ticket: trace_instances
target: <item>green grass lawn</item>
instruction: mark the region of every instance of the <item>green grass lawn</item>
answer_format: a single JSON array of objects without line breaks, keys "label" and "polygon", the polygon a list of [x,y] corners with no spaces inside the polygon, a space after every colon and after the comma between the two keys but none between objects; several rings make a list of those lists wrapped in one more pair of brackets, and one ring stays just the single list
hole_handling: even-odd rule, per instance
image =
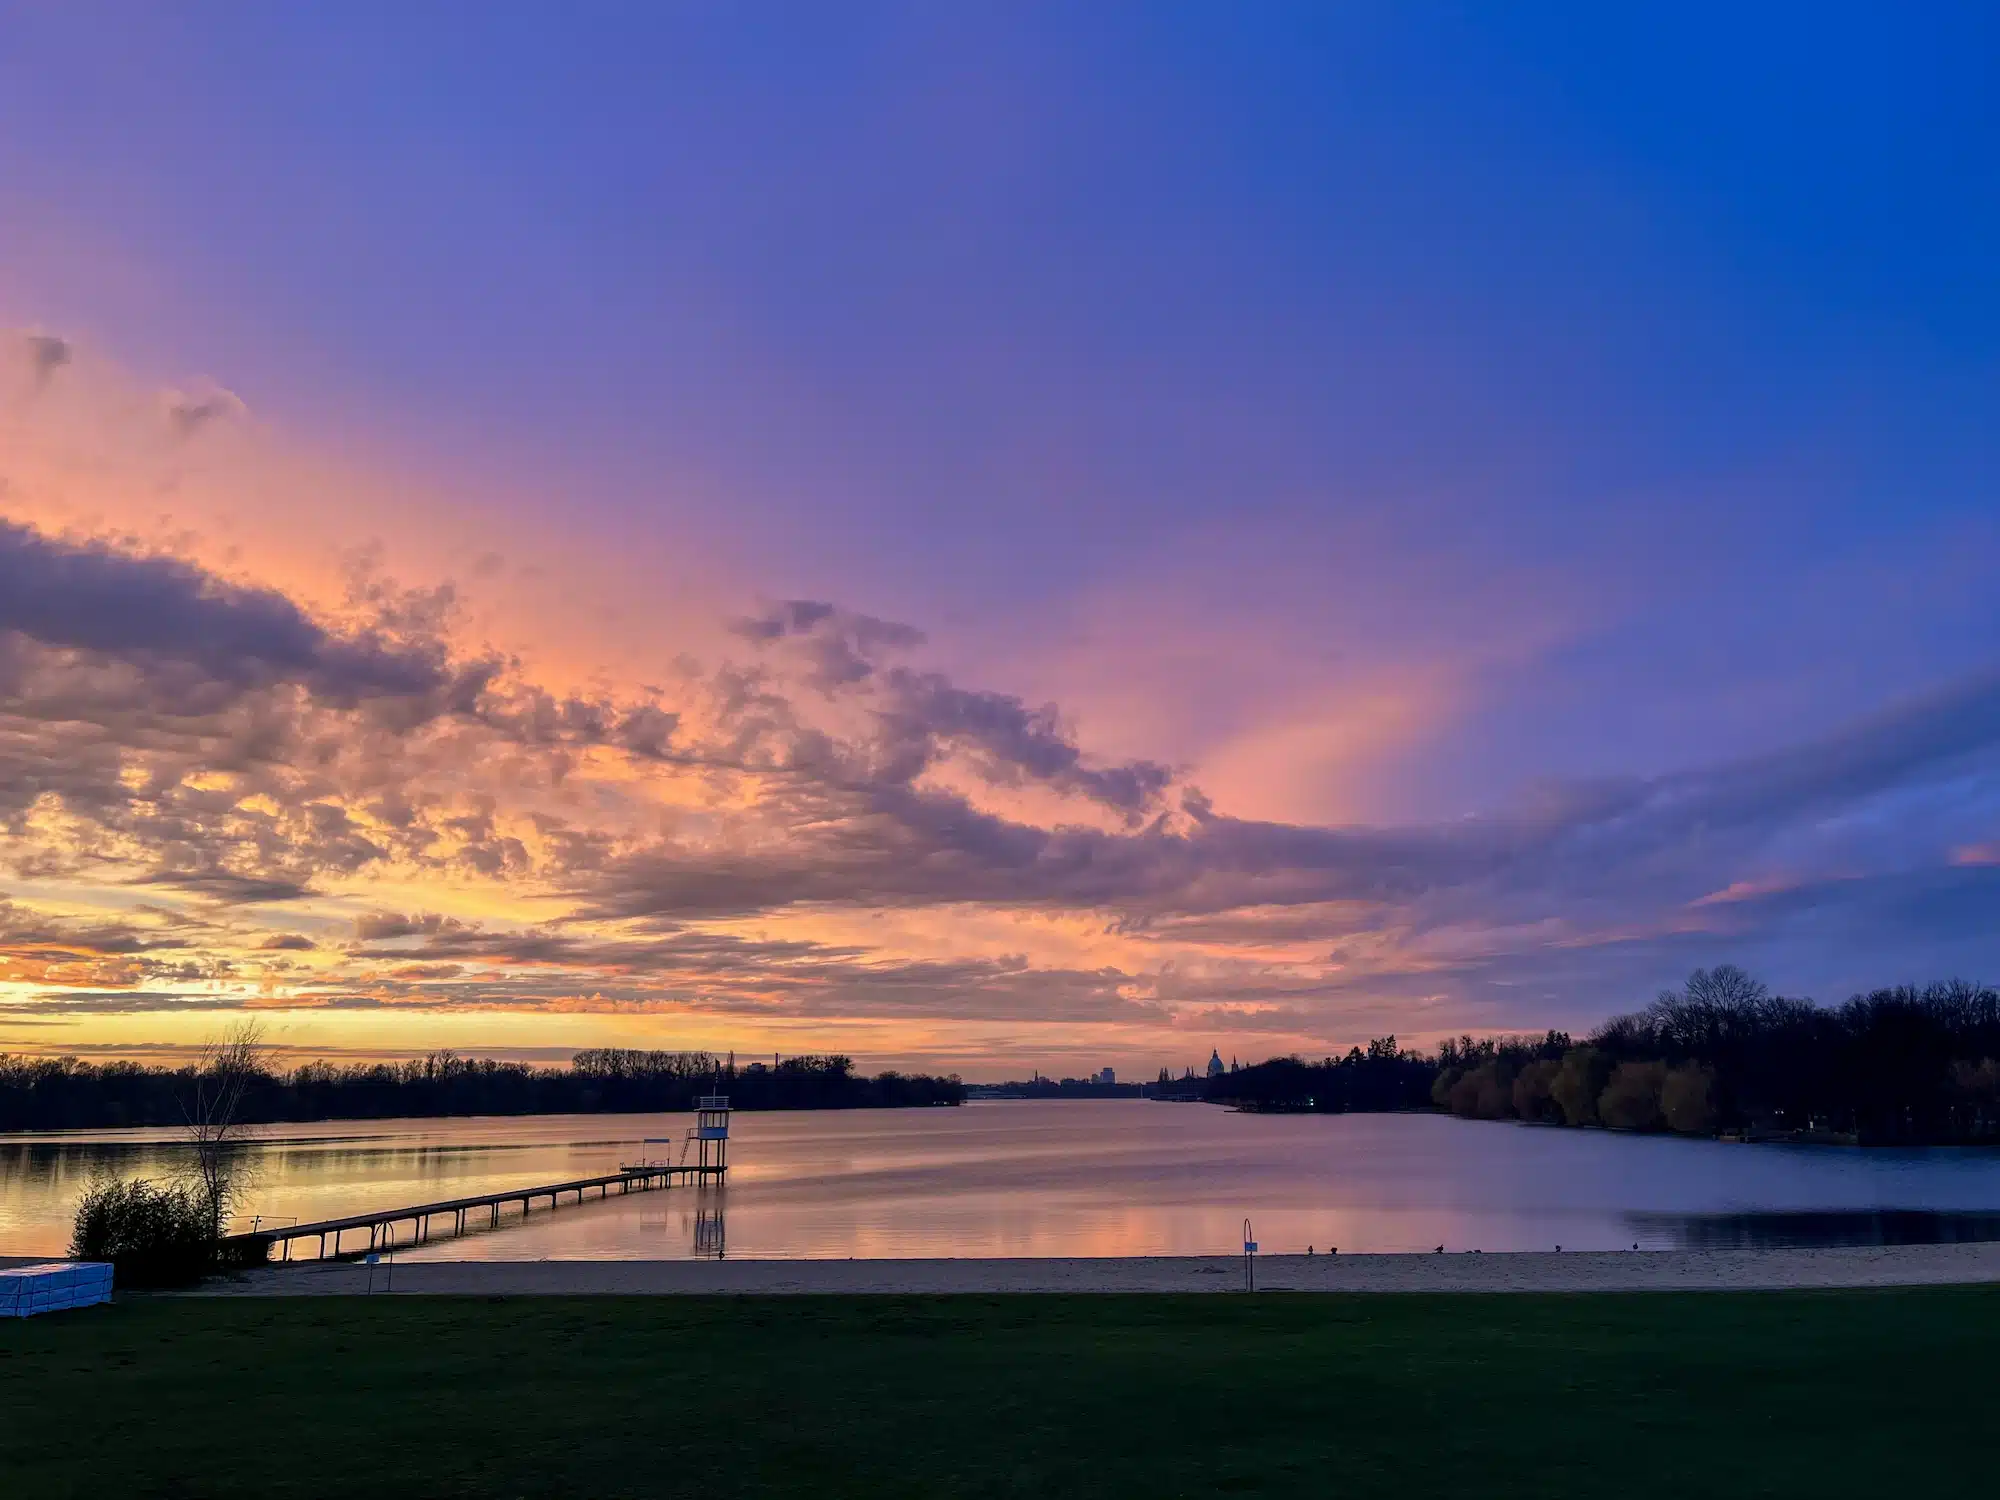
[{"label": "green grass lawn", "polygon": [[145,1300],[0,1325],[0,1496],[812,1496],[1589,1496],[1596,1500],[1651,1496],[1971,1494],[1993,1483],[2000,1288],[1889,1292],[1541,1297],[1321,1296],[813,1298]]}]

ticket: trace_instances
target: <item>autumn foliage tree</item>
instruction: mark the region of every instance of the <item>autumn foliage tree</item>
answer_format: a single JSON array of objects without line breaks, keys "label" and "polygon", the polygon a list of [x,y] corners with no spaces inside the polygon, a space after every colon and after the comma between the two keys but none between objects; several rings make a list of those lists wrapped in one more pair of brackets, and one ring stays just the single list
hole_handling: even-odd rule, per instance
[{"label": "autumn foliage tree", "polygon": [[1611,1128],[1642,1131],[1659,1129],[1664,1122],[1661,1097],[1668,1070],[1664,1062],[1626,1062],[1617,1064],[1598,1100],[1598,1114],[1603,1124]]},{"label": "autumn foliage tree", "polygon": [[1728,1130],[1788,1136],[1815,1135],[1870,1142],[1982,1141],[2000,1137],[2000,991],[1958,981],[1874,991],[1832,1008],[1777,995],[1740,969],[1725,965],[1694,972],[1680,989],[1664,992],[1644,1010],[1612,1019],[1578,1047],[1533,1046],[1520,1039],[1456,1039],[1439,1047],[1432,1096],[1438,1106],[1463,1116],[1697,1134]]}]

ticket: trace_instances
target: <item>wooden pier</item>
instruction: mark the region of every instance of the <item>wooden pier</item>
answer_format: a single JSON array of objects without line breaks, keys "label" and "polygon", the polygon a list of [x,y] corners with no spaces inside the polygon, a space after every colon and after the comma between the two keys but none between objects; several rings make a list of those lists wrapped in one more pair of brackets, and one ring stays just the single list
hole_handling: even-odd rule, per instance
[{"label": "wooden pier", "polygon": [[[466,1233],[468,1216],[486,1210],[488,1227],[500,1227],[502,1207],[519,1203],[523,1220],[530,1214],[534,1202],[545,1198],[551,1211],[564,1195],[573,1195],[579,1205],[592,1189],[605,1198],[615,1186],[620,1195],[671,1187],[677,1182],[721,1181],[726,1175],[725,1164],[676,1165],[644,1163],[604,1175],[560,1183],[502,1190],[492,1193],[227,1236],[222,1243],[223,1259],[235,1264],[268,1262],[273,1246],[283,1245],[282,1260],[291,1261],[295,1243],[316,1240],[318,1259],[335,1259],[368,1254],[392,1247],[423,1243],[432,1238],[433,1222],[450,1215],[453,1235]],[[345,1235],[367,1231],[367,1245],[344,1246]],[[394,1225],[410,1224],[409,1238],[398,1241],[393,1234]]]}]

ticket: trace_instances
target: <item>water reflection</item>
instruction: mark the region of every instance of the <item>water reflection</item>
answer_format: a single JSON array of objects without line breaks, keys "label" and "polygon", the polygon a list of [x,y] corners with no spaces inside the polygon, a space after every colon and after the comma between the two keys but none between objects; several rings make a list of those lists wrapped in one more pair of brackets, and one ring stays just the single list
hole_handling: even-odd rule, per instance
[{"label": "water reflection", "polygon": [[697,1208],[693,1232],[692,1253],[696,1258],[724,1259],[726,1251],[726,1235],[723,1211],[719,1204],[713,1208]]},{"label": "water reflection", "polygon": [[[990,1102],[949,1110],[742,1114],[735,1121],[729,1188],[618,1195],[402,1252],[427,1258],[893,1257],[1230,1253],[1251,1213],[1267,1253],[1418,1250],[1672,1247],[1761,1243],[1896,1243],[1869,1235],[1970,1236],[2000,1212],[2000,1153],[1761,1147],[1478,1123],[1433,1116],[1249,1116],[1203,1107],[1114,1100]],[[244,1215],[310,1220],[597,1175],[641,1154],[645,1138],[679,1134],[686,1121],[657,1115],[369,1122],[268,1128],[245,1154],[253,1184]],[[76,1197],[95,1174],[163,1175],[187,1159],[169,1130],[15,1139],[0,1147],[0,1254],[60,1252]]]},{"label": "water reflection", "polygon": [[2000,1212],[1964,1212],[1905,1209],[1852,1211],[1747,1212],[1688,1215],[1632,1214],[1627,1216],[1640,1240],[1689,1249],[1740,1249],[1848,1246],[1856,1247],[2000,1241]]}]

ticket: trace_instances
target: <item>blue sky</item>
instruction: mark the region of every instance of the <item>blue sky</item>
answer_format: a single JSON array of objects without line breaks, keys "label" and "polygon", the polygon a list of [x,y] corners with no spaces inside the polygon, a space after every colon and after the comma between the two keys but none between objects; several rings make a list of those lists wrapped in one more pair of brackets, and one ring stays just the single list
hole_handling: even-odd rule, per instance
[{"label": "blue sky", "polygon": [[[716,647],[686,617],[745,615],[794,597],[920,628],[924,669],[1059,713],[1066,742],[1097,763],[1158,762],[1221,814],[1271,827],[1452,835],[1468,819],[1535,821],[1609,786],[1712,787],[1813,746],[1837,760],[1887,714],[1937,751],[1813,799],[1753,776],[1769,814],[1630,847],[1602,829],[1562,855],[1603,875],[1491,874],[1292,924],[1263,961],[1247,933],[1172,958],[1060,948],[1079,973],[1106,959],[1157,1013],[1102,1022],[1008,1012],[890,1017],[884,1049],[976,1058],[985,1046],[1159,1050],[1173,1030],[1269,1016],[1274,1047],[1345,1039],[1354,1027],[1573,1024],[1639,1001],[1697,961],[1749,960],[1781,988],[1821,992],[1993,966],[1987,850],[2000,851],[2000,764],[1978,688],[2000,664],[2000,451],[2000,108],[1990,7],[1110,6],[59,7],[0,5],[0,324],[57,338],[137,391],[209,381],[237,398],[269,511],[307,510],[267,465],[358,464],[373,477],[348,529],[315,509],[330,543],[371,544],[406,586],[440,582],[402,530],[448,531],[444,571],[475,597],[477,561],[560,546],[592,568],[647,558],[658,584],[584,585],[617,605],[564,641],[613,680]],[[38,526],[98,527],[296,592],[292,563],[224,547],[191,491],[83,492],[50,462],[9,490],[9,513]],[[1017,957],[990,934],[943,935],[967,911],[1128,931],[1134,892],[995,897],[977,881],[888,943],[901,958]],[[826,894],[759,908],[756,921],[861,922]],[[1157,965],[1207,963],[1198,996],[1178,1000]],[[522,651],[556,624],[496,601]],[[16,415],[18,442],[46,440],[48,401]],[[172,460],[233,484],[222,451]]]}]

